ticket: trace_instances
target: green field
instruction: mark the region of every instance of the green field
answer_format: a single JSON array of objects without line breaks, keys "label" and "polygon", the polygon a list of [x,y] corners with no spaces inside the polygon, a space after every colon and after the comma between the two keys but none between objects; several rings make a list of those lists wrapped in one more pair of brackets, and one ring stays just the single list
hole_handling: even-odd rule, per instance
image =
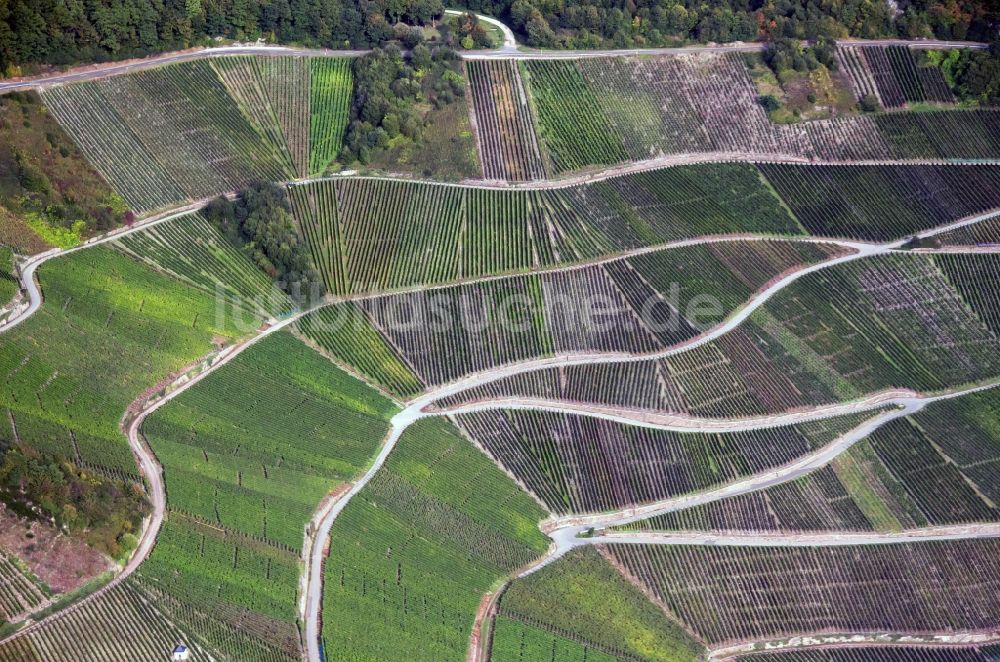
[{"label": "green field", "polygon": [[210,295],[223,298],[230,308],[226,314],[239,313],[244,316],[279,316],[292,310],[294,304],[250,258],[223,235],[213,224],[197,213],[192,213],[126,236],[112,243],[114,247],[129,255],[200,289]]},{"label": "green field", "polygon": [[[630,583],[593,548],[579,548],[537,572],[515,581],[502,596],[494,637],[492,660],[498,662],[529,661],[550,650],[560,650],[559,660],[626,659],[656,660],[662,662],[695,662],[701,653],[701,646]],[[586,651],[586,658],[580,656],[581,648]]]},{"label": "green field", "polygon": [[398,410],[395,405],[359,381],[339,370],[287,332],[279,332],[261,341],[156,412],[144,423],[143,432],[163,466],[171,516],[158,540],[155,552],[140,570],[145,578],[174,596],[232,624],[244,609],[252,613],[253,633],[266,643],[295,654],[297,650],[295,623],[300,550],[307,521],[324,496],[343,481],[351,479],[370,463],[387,431],[389,418]]},{"label": "green field", "polygon": [[123,459],[130,456],[118,423],[130,403],[156,383],[212,351],[214,342],[230,342],[238,333],[229,325],[217,324],[213,297],[139,264],[113,250],[99,247],[47,262],[38,272],[46,303],[36,314],[6,334],[0,346],[0,373],[5,377],[0,392],[0,406],[9,409],[16,418],[63,431],[55,436],[74,431],[83,464],[108,466],[115,470],[136,470]]},{"label": "green field", "polygon": [[348,122],[353,86],[352,60],[344,58],[310,58],[309,63],[309,99],[310,117],[309,140],[309,174],[322,174],[339,153]]},{"label": "green field", "polygon": [[441,661],[464,659],[474,615],[482,596],[502,577],[544,553],[548,543],[536,525],[546,514],[503,473],[444,420],[424,420],[408,428],[384,466],[370,483],[351,501],[334,523],[324,585],[324,646],[328,659]]}]

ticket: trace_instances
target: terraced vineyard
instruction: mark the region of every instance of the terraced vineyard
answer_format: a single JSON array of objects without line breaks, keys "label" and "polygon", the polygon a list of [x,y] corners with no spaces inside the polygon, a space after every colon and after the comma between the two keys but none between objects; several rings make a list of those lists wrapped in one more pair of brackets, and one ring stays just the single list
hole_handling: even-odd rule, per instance
[{"label": "terraced vineyard", "polygon": [[838,50],[838,59],[849,75],[856,94],[859,99],[868,94],[875,96],[883,107],[888,109],[902,107],[905,103],[922,102],[949,103],[955,100],[938,67],[921,63],[916,51],[902,46],[884,47],[844,47]]},{"label": "terraced vineyard", "polygon": [[19,566],[15,560],[0,553],[0,624],[36,607],[46,599],[46,590],[40,582]]},{"label": "terraced vineyard", "polygon": [[448,403],[515,396],[540,397],[671,412],[726,417],[772,414],[787,410],[856,398],[878,391],[903,387],[923,391],[934,391],[986,379],[996,374],[996,281],[977,277],[977,269],[991,270],[994,265],[989,256],[953,254],[931,257],[900,254],[844,263],[806,276],[789,285],[751,314],[748,321],[713,341],[671,358],[572,366],[509,377],[471,390]]},{"label": "terraced vineyard", "polygon": [[[697,660],[986,660],[996,655],[1000,586],[1000,268],[997,261],[1000,122],[995,108],[957,108],[941,72],[919,50],[898,46],[842,47],[836,56],[859,99],[872,94],[889,111],[780,125],[770,121],[742,52],[686,49],[675,55],[568,58],[545,50],[517,60],[463,51],[471,109],[447,101],[463,84],[457,68],[431,86],[427,66],[452,56],[433,39],[462,37],[441,23],[390,83],[375,57],[358,61],[307,50],[194,52],[112,69],[49,75],[42,99],[137,219],[110,195],[105,213],[141,225],[26,263],[23,284],[12,280],[12,251],[0,249],[0,299],[24,287],[29,307],[0,332],[0,513],[13,524],[0,532],[0,660],[159,660],[183,643],[194,660],[295,661],[693,662]],[[112,565],[90,538],[88,486],[63,480],[67,466],[96,483],[115,478],[109,502],[135,497],[137,515],[113,541],[121,566],[89,585],[78,566],[52,567],[51,540],[93,546],[101,573]],[[409,108],[429,122],[419,155],[397,139],[365,165],[342,163],[347,123]],[[191,204],[259,181],[285,184],[292,218],[261,205]],[[456,170],[433,154],[469,155],[475,139],[483,179],[448,184],[382,175],[398,167],[421,177]],[[416,5],[365,17],[364,40],[416,38],[394,22],[419,18]],[[276,273],[312,281],[318,272],[328,294],[300,308],[271,282]],[[56,186],[12,156],[19,188]],[[71,577],[84,591],[52,605]],[[45,212],[78,217],[71,203]],[[289,27],[278,6],[273,35]]]},{"label": "terraced vineyard", "polygon": [[286,158],[272,145],[261,140],[261,134],[240,108],[210,64],[200,61],[54,88],[42,94],[45,102],[101,174],[134,210],[150,210],[188,199],[195,200],[238,189],[255,179],[278,181],[291,176]]},{"label": "terraced vineyard", "polygon": [[225,314],[238,313],[260,317],[279,316],[290,311],[294,305],[287,295],[276,288],[268,276],[200,214],[193,213],[121,238],[111,245],[134,258],[225,301],[233,309]]},{"label": "terraced vineyard", "polygon": [[884,426],[833,461],[829,466],[795,481],[745,495],[655,517],[626,527],[635,530],[711,530],[733,532],[778,531],[878,531],[912,529],[927,526],[999,521],[1000,515],[996,508],[998,495],[992,478],[998,459],[998,441],[992,413],[997,410],[1000,396],[993,390],[928,405],[924,411]]},{"label": "terraced vineyard", "polygon": [[294,626],[299,557],[306,525],[317,503],[340,483],[361,472],[387,432],[387,420],[396,410],[393,404],[357,380],[333,368],[323,358],[287,333],[278,333],[257,344],[150,417],[143,426],[143,433],[163,465],[171,517],[160,536],[155,552],[141,568],[142,576],[178,599],[234,626],[251,617],[252,627],[242,626],[251,635],[295,658],[299,640]]},{"label": "terraced vineyard", "polygon": [[[537,113],[536,120],[545,158],[550,158],[556,173],[673,154],[708,153],[733,153],[751,156],[784,155],[839,160],[899,158],[996,158],[1000,148],[995,111],[942,110],[937,112],[845,117],[787,125],[772,124],[757,100],[758,94],[740,53],[725,53],[635,58],[598,58],[574,60],[527,60],[527,80]],[[915,66],[909,49],[895,47],[887,49],[858,49],[841,56],[859,91],[876,89],[887,106],[899,105],[906,100],[897,77],[913,100],[951,100],[938,70]],[[880,58],[875,81],[868,71],[866,57]]]},{"label": "terraced vineyard", "polygon": [[293,209],[329,291],[365,293],[507,273],[606,256],[616,252],[706,234],[726,234],[750,231],[781,235],[803,232],[752,168],[742,164],[715,164],[666,169],[616,178],[585,186],[545,190],[521,191],[490,190],[367,179],[322,182],[291,188]]},{"label": "terraced vineyard", "polygon": [[491,658],[500,662],[543,659],[553,651],[556,659],[601,661],[638,659],[677,662],[697,660],[700,645],[627,581],[596,550],[575,550],[554,564],[514,582],[501,598]]},{"label": "terraced vineyard", "polygon": [[871,414],[861,414],[801,425],[733,433],[679,433],[614,423],[591,417],[535,412],[502,411],[458,415],[455,420],[468,434],[550,510],[558,514],[613,510],[707,489],[785,464],[828,444],[862,423]]},{"label": "terraced vineyard", "polygon": [[746,547],[721,548],[656,545],[607,545],[607,554],[666,605],[686,625],[710,643],[775,638],[809,632],[876,632],[914,633],[990,627],[996,613],[997,543],[994,539],[848,547],[766,549]]},{"label": "terraced vineyard", "polygon": [[381,470],[335,520],[330,539],[330,556],[326,561],[323,604],[323,643],[328,655],[362,656],[374,659],[442,660],[463,658],[474,615],[481,598],[494,582],[543,553],[548,543],[535,526],[544,512],[451,426],[442,421],[422,421],[409,428]]},{"label": "terraced vineyard", "polygon": [[541,179],[545,174],[528,100],[517,64],[511,60],[501,61],[470,61],[466,66],[472,93],[473,108],[481,142],[482,159],[485,178],[518,181]]}]

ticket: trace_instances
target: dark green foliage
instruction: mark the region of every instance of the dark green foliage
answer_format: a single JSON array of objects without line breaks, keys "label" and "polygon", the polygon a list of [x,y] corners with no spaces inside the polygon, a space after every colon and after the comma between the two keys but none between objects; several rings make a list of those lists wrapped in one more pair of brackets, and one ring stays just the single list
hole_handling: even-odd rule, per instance
[{"label": "dark green foliage", "polygon": [[70,64],[82,61],[106,61],[140,56],[204,43],[217,36],[252,41],[261,37],[280,42],[329,47],[368,47],[394,38],[393,23],[425,24],[441,16],[444,8],[441,0],[405,0],[388,3],[356,2],[349,0],[279,0],[272,2],[245,2],[238,0],[180,0],[150,3],[143,0],[97,0],[85,3],[65,3],[58,0],[1,0],[0,5],[0,75],[14,73],[16,67],[34,63]]},{"label": "dark green foliage", "polygon": [[79,468],[65,457],[41,453],[27,445],[16,445],[4,452],[0,466],[0,499],[14,506],[17,511],[36,517],[52,518],[56,524],[83,538],[92,546],[112,556],[116,556],[129,545],[125,536],[138,532],[142,519],[148,511],[148,503],[139,485],[108,479],[86,469]]},{"label": "dark green foliage", "polygon": [[228,238],[242,246],[247,255],[285,291],[298,302],[316,301],[325,293],[319,274],[313,268],[308,250],[297,234],[288,199],[284,189],[272,183],[256,183],[242,191],[234,203],[223,197],[214,200],[204,209],[204,215],[219,227]]},{"label": "dark green foliage", "polygon": [[988,50],[953,50],[939,61],[944,77],[956,95],[962,100],[994,105],[1000,103],[1000,40],[995,40]]},{"label": "dark green foliage", "polygon": [[464,0],[456,4],[504,18],[516,30],[526,36],[528,45],[576,48],[654,46],[671,45],[681,41],[752,41],[758,39],[836,37],[871,38],[889,36],[984,40],[993,39],[998,15],[997,4],[984,0],[952,0],[943,3],[924,0],[899,3],[905,14],[894,20],[892,7],[889,3],[854,0],[832,3],[820,3],[803,0],[749,3],[733,0],[659,2],[655,0],[636,0],[626,3],[609,0],[557,3],[534,0]]},{"label": "dark green foliage", "polygon": [[351,110],[351,118],[340,160],[346,163],[357,161],[367,165],[375,153],[389,148],[391,142],[418,141],[422,136],[426,111],[419,107],[423,102],[438,110],[464,96],[464,80],[460,61],[449,47],[437,47],[432,50],[421,44],[405,55],[395,44],[374,51],[355,60],[353,67],[354,79],[354,94]]}]

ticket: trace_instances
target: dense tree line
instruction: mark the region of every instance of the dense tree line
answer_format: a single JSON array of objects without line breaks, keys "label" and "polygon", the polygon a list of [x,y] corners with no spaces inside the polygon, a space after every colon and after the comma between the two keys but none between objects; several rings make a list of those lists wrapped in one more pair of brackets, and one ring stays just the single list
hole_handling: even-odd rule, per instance
[{"label": "dense tree line", "polygon": [[960,100],[995,105],[1000,104],[1000,39],[992,42],[988,50],[954,50],[946,52],[934,51],[927,53],[927,57],[941,68],[945,78]]},{"label": "dense tree line", "polygon": [[902,0],[898,1],[899,14],[884,0],[841,0],[837,2],[818,0],[609,0],[464,0],[463,6],[504,18],[534,46],[586,48],[604,46],[617,47],[671,45],[678,41],[723,42],[782,38],[850,37],[867,38],[897,36],[909,38],[928,37],[990,41],[996,33],[1000,6],[993,0]]},{"label": "dense tree line", "polygon": [[0,73],[15,74],[19,66],[35,63],[65,64],[132,57],[196,45],[215,37],[249,40],[264,38],[280,42],[329,47],[369,47],[393,38],[395,23],[426,24],[443,14],[443,0],[42,0],[0,0]]},{"label": "dense tree line", "polygon": [[312,266],[310,255],[296,230],[286,192],[282,187],[271,183],[256,183],[243,190],[234,202],[219,196],[202,211],[206,217],[218,226],[225,236],[242,248],[249,258],[274,280],[277,285],[301,304],[314,303],[325,293],[318,273]]},{"label": "dense tree line", "polygon": [[92,546],[116,558],[132,549],[143,518],[149,511],[149,505],[140,486],[109,479],[88,470],[80,468],[66,458],[43,454],[30,447],[15,445],[5,451],[0,462],[0,497],[18,512],[31,517],[49,520],[73,535],[83,538]]},{"label": "dense tree line", "polygon": [[424,129],[424,112],[420,106],[439,108],[464,95],[464,82],[460,61],[455,51],[446,46],[436,46],[432,49],[425,44],[417,44],[406,54],[395,44],[376,49],[354,61],[354,89],[350,121],[340,159],[342,163],[360,162],[367,165],[374,151],[387,148],[395,139],[420,140]]}]

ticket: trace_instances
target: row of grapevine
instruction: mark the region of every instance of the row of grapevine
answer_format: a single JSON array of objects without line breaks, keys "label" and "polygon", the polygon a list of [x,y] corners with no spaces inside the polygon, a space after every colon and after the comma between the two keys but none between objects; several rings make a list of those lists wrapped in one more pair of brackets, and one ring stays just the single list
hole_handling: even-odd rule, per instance
[{"label": "row of grapevine", "polygon": [[862,423],[870,414],[853,415],[810,424],[735,433],[678,433],[622,424],[591,417],[515,410],[462,414],[455,418],[471,437],[555,513],[596,512],[624,508],[710,488],[787,463],[826,444]]},{"label": "row of grapevine", "polygon": [[702,658],[703,648],[645,596],[593,548],[577,548],[536,572],[514,581],[501,596],[497,621],[494,630],[491,659],[501,662],[548,660],[583,662],[590,661],[610,662],[614,660],[670,662],[691,662]]},{"label": "row of grapevine", "polygon": [[[710,343],[665,359],[552,368],[491,383],[450,398],[444,404],[507,396],[543,397],[716,416],[758,415],[838,401],[889,388],[905,387],[928,392],[993,377],[1000,371],[996,325],[1000,318],[1000,297],[994,257],[958,254],[934,257],[900,254],[852,262],[809,274],[778,293],[741,326]],[[947,269],[947,279],[938,266]]]},{"label": "row of grapevine", "polygon": [[[868,116],[850,116],[785,125],[773,124],[757,100],[758,92],[739,53],[630,58],[597,58],[561,61],[531,60],[525,65],[545,157],[549,158],[557,172],[676,154],[724,152],[765,159],[770,155],[788,155],[835,160],[906,158],[996,158],[1000,144],[974,140],[972,133],[996,133],[995,111],[975,112],[960,110]],[[951,97],[938,69],[916,62],[912,50],[896,47],[889,49],[870,48],[846,50],[840,57],[860,94],[875,92],[886,106],[898,106],[905,102],[903,87],[913,100],[951,101]],[[904,130],[918,134],[919,140],[907,144],[899,135]],[[874,79],[866,57],[878,60]],[[947,131],[955,140],[947,141],[940,134]]]},{"label": "row of grapevine", "polygon": [[227,623],[240,626],[264,652],[276,649],[291,657],[298,657],[298,635],[295,625],[300,552],[306,526],[316,506],[335,486],[361,473],[388,430],[388,420],[398,409],[374,390],[336,368],[289,333],[281,331],[256,344],[146,419],[142,432],[162,464],[171,513],[151,557],[141,567],[143,577],[183,605],[192,605]]},{"label": "row of grapevine", "polygon": [[54,660],[100,660],[110,662],[127,662],[137,660],[167,660],[177,645],[182,643],[190,648],[192,659],[208,659],[209,652],[159,609],[159,603],[135,584],[127,581],[76,608],[68,608],[41,628],[11,640],[0,646],[0,659],[30,662],[48,662]]},{"label": "row of grapevine", "polygon": [[346,507],[334,522],[325,569],[323,605],[323,640],[326,659],[346,659],[435,661],[464,658],[472,623],[483,594],[514,569],[544,554],[548,542],[536,527],[544,512],[492,463],[444,420],[425,419],[407,428],[393,452],[371,482]]},{"label": "row of grapevine", "polygon": [[[380,355],[398,354],[426,384],[438,384],[501,365],[552,355],[600,351],[650,353],[686,340],[703,328],[720,322],[766,284],[781,275],[830,258],[841,250],[834,245],[773,241],[735,241],[662,250],[597,265],[529,276],[520,276],[437,289],[368,298],[354,303],[366,319],[357,321],[341,308],[310,317],[300,326],[320,344],[365,374],[375,375],[371,363],[361,357],[347,358],[343,349],[335,348],[335,336],[345,340],[357,333],[367,334],[369,323],[383,333],[395,351],[379,351]],[[375,376],[384,385],[385,373]]]},{"label": "row of grapevine", "polygon": [[949,646],[914,646],[896,645],[874,646],[840,647],[815,650],[791,650],[784,652],[773,652],[739,656],[740,662],[992,662],[996,659],[997,647]]},{"label": "row of grapevine", "polygon": [[351,60],[344,58],[311,58],[308,63],[309,73],[309,151],[308,174],[322,174],[329,165],[339,154],[349,118],[350,107],[353,90],[353,76]]},{"label": "row of grapevine", "polygon": [[[208,61],[195,61],[51,89],[42,96],[57,118],[108,182],[137,210],[147,210],[186,198],[197,199],[236,189],[255,179],[280,181],[290,174],[282,165],[278,151],[266,143],[231,96]],[[104,106],[98,114],[89,110],[97,106]]]},{"label": "row of grapevine", "polygon": [[872,523],[854,501],[839,479],[836,468],[827,466],[802,478],[757,492],[752,492],[686,509],[663,514],[625,527],[639,530],[747,532],[799,532],[841,530],[852,531],[867,531],[873,529]]},{"label": "row of grapevine", "polygon": [[753,166],[745,164],[710,164],[662,169],[574,187],[525,191],[492,190],[385,180],[357,179],[319,182],[290,188],[294,213],[329,291],[367,293],[514,272],[599,257],[626,250],[702,235],[754,232],[777,235],[795,235],[803,232]]},{"label": "row of grapevine", "polygon": [[855,166],[851,167],[817,166],[806,168],[777,164],[760,164],[759,168],[802,224],[813,234],[823,236],[840,236],[873,241],[896,239],[1000,206],[1000,198],[995,194],[1000,188],[1000,166]]},{"label": "row of grapevine", "polygon": [[884,108],[898,108],[906,103],[923,102],[949,103],[955,100],[938,66],[922,62],[921,52],[902,46],[892,46],[886,47],[870,46],[866,47],[848,47],[838,49],[838,61],[844,65],[853,83],[859,98],[867,94],[873,94]]},{"label": "row of grapevine", "polygon": [[326,306],[303,317],[295,323],[295,328],[300,337],[339,364],[357,373],[370,383],[375,384],[396,396],[404,399],[416,395],[423,390],[424,384],[416,375],[411,365],[402,359],[399,351],[390,344],[376,328],[369,317],[352,302]]},{"label": "row of grapevine", "polygon": [[944,246],[969,246],[990,247],[1000,245],[1000,215],[990,218],[937,235],[936,239]]},{"label": "row of grapevine", "polygon": [[1000,151],[1000,109],[971,109],[967,110],[880,114],[870,118],[865,117],[860,119],[874,122],[880,135],[886,146],[888,156],[895,159],[943,158],[962,159],[996,159]]},{"label": "row of grapevine", "polygon": [[606,550],[686,624],[711,644],[766,639],[812,633],[945,632],[955,629],[974,630],[995,627],[995,616],[1000,610],[1000,540],[976,540],[859,546],[773,548],[646,545],[609,545]]},{"label": "row of grapevine", "polygon": [[134,258],[217,297],[221,297],[231,306],[253,311],[263,317],[276,317],[291,310],[293,304],[286,294],[277,289],[269,277],[211,223],[197,212],[122,237],[110,245]]},{"label": "row of grapevine", "polygon": [[304,176],[308,174],[309,91],[308,63],[301,58],[236,56],[213,59],[212,65],[232,96],[238,101],[244,111],[278,150],[288,171]]},{"label": "row of grapevine", "polygon": [[[134,457],[123,439],[106,435],[94,435],[79,429],[69,428],[45,415],[26,411],[8,410],[4,412],[0,409],[0,414],[6,414],[12,428],[11,437],[43,453],[62,458],[74,463],[79,467],[87,468],[112,478],[129,481],[139,481]],[[7,419],[0,423],[0,428],[6,427]],[[0,438],[7,435],[0,432]]]},{"label": "row of grapevine", "polygon": [[45,600],[46,593],[36,580],[26,572],[13,560],[0,551],[0,624],[6,621],[18,616],[35,607]]},{"label": "row of grapevine", "polygon": [[512,60],[473,60],[465,63],[472,94],[473,110],[481,145],[484,174],[487,179],[518,181],[542,179],[545,174],[534,125],[517,63]]},{"label": "row of grapevine", "polygon": [[854,93],[859,100],[866,96],[873,96],[878,100],[880,105],[884,105],[881,99],[877,85],[863,53],[863,49],[854,47],[838,46],[835,57],[840,70],[846,72]]},{"label": "row of grapevine", "polygon": [[285,332],[260,342],[155,413],[144,423],[143,432],[163,465],[170,506],[217,525],[297,550],[302,545],[303,529],[317,503],[338,481],[349,480],[364,467],[388,429],[387,418],[396,410],[391,403],[359,381],[333,368],[324,358]]},{"label": "row of grapevine", "polygon": [[[171,605],[174,612],[183,615],[185,611],[193,609],[222,625],[240,629],[249,644],[255,648],[280,650],[288,658],[299,657],[298,633],[295,625],[299,562],[298,554],[234,532],[201,522],[172,510],[159,534],[154,552],[139,568],[138,579],[159,594],[161,603]],[[207,634],[206,640],[216,648],[230,637],[224,635],[220,638]],[[197,626],[184,620],[183,625],[192,629]]]}]

